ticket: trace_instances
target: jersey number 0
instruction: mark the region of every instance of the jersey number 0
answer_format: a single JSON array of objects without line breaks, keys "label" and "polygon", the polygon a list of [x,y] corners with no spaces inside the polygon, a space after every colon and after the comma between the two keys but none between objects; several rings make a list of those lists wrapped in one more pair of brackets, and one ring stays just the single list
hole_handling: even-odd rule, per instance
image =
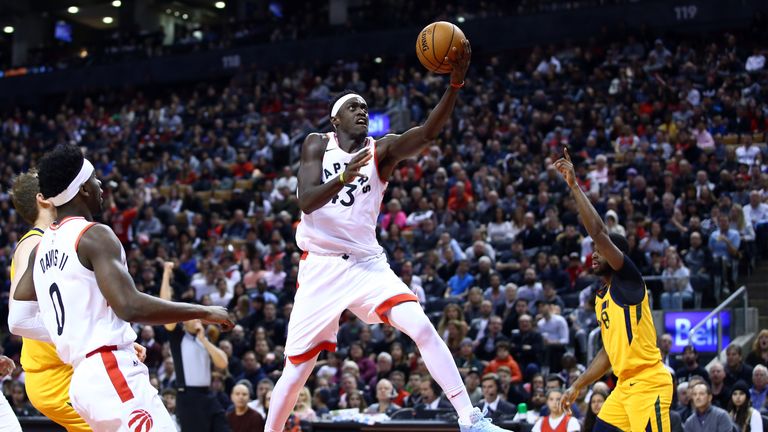
[{"label": "jersey number 0", "polygon": [[54,282],[50,287],[49,292],[53,305],[54,311],[56,316],[57,328],[57,335],[62,336],[65,319],[65,315],[63,303],[60,291],[58,285]]}]

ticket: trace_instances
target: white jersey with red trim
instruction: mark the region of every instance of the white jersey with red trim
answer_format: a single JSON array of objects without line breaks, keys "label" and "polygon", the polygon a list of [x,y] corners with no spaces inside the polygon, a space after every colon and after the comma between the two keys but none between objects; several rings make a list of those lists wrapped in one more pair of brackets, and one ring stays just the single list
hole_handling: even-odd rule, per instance
[{"label": "white jersey with red trim", "polygon": [[[355,256],[370,256],[382,253],[383,249],[377,242],[375,229],[387,183],[382,181],[379,175],[375,153],[373,159],[361,169],[361,176],[346,184],[336,196],[323,206],[310,214],[302,213],[296,236],[298,246],[303,250],[311,253],[330,254],[349,254]],[[335,181],[355,154],[348,153],[340,148],[335,133],[328,133],[328,143],[325,150],[322,163],[322,182]],[[375,152],[375,140],[368,136],[364,150]]]},{"label": "white jersey with red trim", "polygon": [[[90,352],[98,348],[111,345],[123,346],[136,340],[136,334],[129,323],[119,318],[109,306],[98,286],[94,271],[84,268],[78,257],[77,246],[84,232],[96,224],[81,217],[70,217],[52,225],[43,235],[36,253],[33,275],[35,288],[42,320],[49,333],[62,361],[69,364],[77,365]],[[124,265],[127,260],[123,249],[121,256]]]}]

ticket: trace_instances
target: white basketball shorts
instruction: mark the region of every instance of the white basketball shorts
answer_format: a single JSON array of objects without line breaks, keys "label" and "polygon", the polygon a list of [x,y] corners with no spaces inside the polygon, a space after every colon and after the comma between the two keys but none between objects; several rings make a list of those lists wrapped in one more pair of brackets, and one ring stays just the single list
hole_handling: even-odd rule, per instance
[{"label": "white basketball shorts", "polygon": [[22,432],[22,429],[18,420],[5,396],[0,392],[0,432]]},{"label": "white basketball shorts", "polygon": [[73,407],[92,428],[96,432],[106,431],[137,432],[161,431],[176,432],[176,428],[156,389],[150,384],[147,366],[138,360],[132,345],[121,347],[103,347],[93,351],[75,367],[70,386],[70,399]]},{"label": "white basketball shorts", "polygon": [[322,350],[335,351],[340,316],[347,308],[366,324],[388,323],[387,312],[398,304],[418,300],[411,290],[399,279],[391,269],[384,254],[360,258],[344,255],[322,255],[309,252],[303,255],[299,266],[297,291],[289,323],[285,354],[293,364],[299,364],[311,359]]}]

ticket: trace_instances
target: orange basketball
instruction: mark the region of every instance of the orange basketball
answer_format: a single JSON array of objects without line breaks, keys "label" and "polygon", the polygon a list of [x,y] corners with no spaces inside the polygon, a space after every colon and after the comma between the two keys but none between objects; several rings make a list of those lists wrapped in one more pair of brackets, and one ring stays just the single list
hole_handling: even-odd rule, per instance
[{"label": "orange basketball", "polygon": [[429,70],[435,73],[442,74],[451,72],[452,68],[450,64],[444,60],[447,55],[452,59],[456,56],[452,51],[452,47],[456,47],[458,52],[464,48],[461,42],[465,37],[462,31],[455,25],[451,23],[443,21],[439,21],[428,25],[419,33],[416,43],[416,50],[417,56],[422,65]]}]

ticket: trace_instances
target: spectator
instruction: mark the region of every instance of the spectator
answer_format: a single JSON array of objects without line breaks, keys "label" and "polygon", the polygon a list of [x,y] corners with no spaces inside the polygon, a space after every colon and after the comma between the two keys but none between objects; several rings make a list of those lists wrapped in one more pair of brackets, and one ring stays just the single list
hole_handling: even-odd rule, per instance
[{"label": "spectator", "polygon": [[181,432],[181,428],[176,415],[176,407],[177,393],[174,388],[167,388],[162,390],[161,394],[164,405],[168,411],[176,427],[177,432]]},{"label": "spectator", "polygon": [[742,350],[741,346],[731,343],[726,349],[726,364],[725,368],[726,374],[726,383],[730,386],[741,379],[751,385],[752,383],[753,368],[750,365],[743,363]]},{"label": "spectator", "polygon": [[368,414],[385,414],[391,416],[402,407],[392,402],[397,395],[393,385],[388,379],[382,379],[375,385],[376,393],[376,402],[368,407],[365,412]]},{"label": "spectator", "polygon": [[297,401],[293,411],[293,416],[300,421],[314,422],[318,420],[317,416],[311,405],[312,399],[309,388],[305,387],[299,392]]},{"label": "spectator", "polygon": [[466,296],[469,289],[474,283],[475,277],[468,273],[469,269],[469,263],[465,259],[459,262],[458,267],[454,276],[449,279],[447,283],[448,287],[445,293],[445,297],[455,297],[462,298]]},{"label": "spectator", "polygon": [[762,365],[758,365],[753,369],[752,376],[752,386],[749,390],[749,399],[751,399],[753,408],[761,413],[768,411],[768,368]]},{"label": "spectator", "polygon": [[700,377],[709,382],[709,376],[706,370],[698,363],[698,353],[694,345],[687,345],[683,350],[682,356],[683,362],[683,366],[674,373],[678,383],[687,382],[694,376]]},{"label": "spectator", "polygon": [[[264,395],[269,392],[274,388],[274,384],[272,380],[268,378],[262,378],[258,383],[256,388],[255,399],[248,403],[248,406],[256,411],[262,418],[266,418],[266,412],[264,404],[263,406],[264,399]],[[249,385],[251,381],[247,381]]]},{"label": "spectator", "polygon": [[589,399],[589,404],[581,426],[582,431],[591,431],[594,429],[597,419],[597,417],[608,395],[600,391],[593,391]]},{"label": "spectator", "polygon": [[753,343],[752,348],[746,359],[746,363],[753,366],[762,365],[768,367],[768,329],[763,329],[758,334]]},{"label": "spectator", "polygon": [[734,385],[728,406],[728,411],[733,422],[738,431],[742,431],[759,432],[763,431],[763,420],[758,410],[754,408],[750,400],[750,393],[748,390],[748,386],[744,381],[739,381]]},{"label": "spectator", "polygon": [[673,251],[667,255],[666,267],[662,275],[668,279],[663,279],[664,291],[661,296],[661,307],[665,310],[681,310],[685,304],[693,301],[693,290],[690,283],[690,272],[678,255]]},{"label": "spectator", "polygon": [[540,301],[538,302],[542,316],[537,323],[537,327],[541,333],[544,345],[545,355],[548,359],[548,363],[552,371],[557,372],[561,369],[559,360],[569,343],[569,333],[567,321],[558,313],[553,313],[553,304],[546,301]]},{"label": "spectator", "polygon": [[761,202],[760,192],[756,190],[752,190],[749,195],[749,204],[743,208],[744,218],[748,221],[750,221],[756,234],[757,244],[760,246],[758,252],[763,256],[765,256],[767,250],[766,243],[768,243],[768,204]]},{"label": "spectator", "polygon": [[521,382],[523,377],[518,364],[510,354],[510,343],[507,341],[500,341],[496,343],[496,357],[488,364],[483,372],[484,375],[498,372],[500,367],[505,366],[509,368],[511,375],[511,382],[516,383]]},{"label": "spectator", "polygon": [[484,337],[479,340],[475,348],[475,355],[482,361],[490,361],[496,354],[496,345],[501,341],[508,341],[507,337],[501,334],[502,326],[501,318],[493,316],[489,319],[489,323]]},{"label": "spectator", "polygon": [[516,407],[505,400],[501,396],[501,383],[498,375],[494,373],[485,373],[482,378],[481,382],[483,398],[477,405],[483,411],[488,410],[487,416],[495,421],[503,416],[513,416],[517,411]]},{"label": "spectator", "polygon": [[443,395],[440,387],[431,377],[427,376],[420,381],[419,388],[419,393],[421,397],[421,405],[417,409],[433,410],[440,409],[451,409],[451,404]]},{"label": "spectator", "polygon": [[[564,430],[568,432],[577,432],[581,430],[581,426],[576,418],[563,411],[560,404],[560,400],[562,396],[562,389],[552,389],[547,391],[547,406],[550,414],[537,420],[533,427],[532,432],[539,432],[553,430]],[[559,426],[564,423],[565,427],[564,429]]]},{"label": "spectator", "polygon": [[725,409],[728,407],[728,403],[730,399],[731,389],[725,385],[725,381],[726,375],[724,367],[718,360],[710,365],[709,370],[709,376],[711,381],[711,385],[713,397],[713,404],[721,408]]},{"label": "spectator", "polygon": [[688,417],[684,424],[684,428],[685,432],[733,432],[735,427],[726,411],[711,404],[712,397],[709,385],[705,383],[697,383],[692,390],[692,399],[695,412]]},{"label": "spectator", "polygon": [[741,243],[741,239],[738,231],[730,228],[730,219],[728,215],[720,215],[718,219],[718,228],[711,233],[709,240],[709,248],[712,254],[714,261],[714,265],[716,269],[714,273],[715,279],[715,289],[717,294],[719,284],[726,280],[731,288],[735,288],[738,276],[738,270],[739,248]]},{"label": "spectator", "polygon": [[250,391],[248,385],[243,383],[237,383],[232,390],[231,397],[234,409],[227,414],[227,419],[232,432],[261,431],[264,427],[264,422],[263,417],[249,406],[250,400]]},{"label": "spectator", "polygon": [[519,318],[519,329],[512,333],[511,349],[516,359],[518,359],[523,370],[529,375],[528,370],[531,365],[538,369],[539,364],[542,363],[544,352],[544,344],[542,335],[533,326],[533,320],[531,316],[527,314],[522,314]]}]

